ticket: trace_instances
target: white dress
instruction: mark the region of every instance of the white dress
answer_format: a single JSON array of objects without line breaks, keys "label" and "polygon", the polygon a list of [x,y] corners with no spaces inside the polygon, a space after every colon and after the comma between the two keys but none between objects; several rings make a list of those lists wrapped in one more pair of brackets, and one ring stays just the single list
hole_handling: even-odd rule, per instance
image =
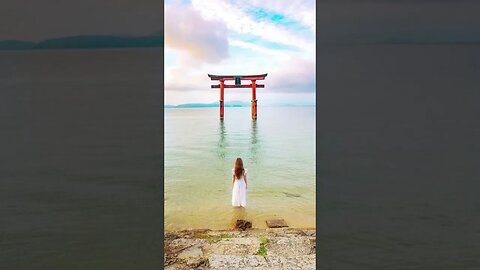
[{"label": "white dress", "polygon": [[247,169],[244,169],[244,174],[240,179],[236,179],[234,172],[234,169],[232,169],[232,174],[235,179],[232,191],[232,206],[240,206],[245,207],[246,205],[246,183],[244,179],[247,173]]}]

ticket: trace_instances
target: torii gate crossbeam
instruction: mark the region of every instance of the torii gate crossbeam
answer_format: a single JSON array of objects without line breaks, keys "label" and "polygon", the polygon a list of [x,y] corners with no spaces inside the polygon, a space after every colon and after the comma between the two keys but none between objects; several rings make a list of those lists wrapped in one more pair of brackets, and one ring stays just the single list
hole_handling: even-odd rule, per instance
[{"label": "torii gate crossbeam", "polygon": [[[217,85],[211,85],[211,88],[220,88],[220,100],[219,104],[220,110],[220,119],[224,119],[224,88],[252,88],[252,100],[251,109],[252,119],[255,120],[257,119],[257,108],[256,89],[266,87],[262,84],[256,84],[256,80],[264,80],[267,75],[267,73],[263,74],[257,75],[214,75],[208,74],[211,80],[218,80],[220,83]],[[235,85],[228,85],[224,82],[229,80],[235,81]],[[243,80],[250,80],[251,84],[242,85],[241,82]]]}]

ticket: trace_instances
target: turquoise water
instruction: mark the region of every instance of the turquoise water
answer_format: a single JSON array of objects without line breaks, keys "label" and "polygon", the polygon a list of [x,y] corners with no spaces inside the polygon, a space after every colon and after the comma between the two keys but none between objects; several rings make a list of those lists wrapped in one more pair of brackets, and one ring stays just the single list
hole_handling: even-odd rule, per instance
[{"label": "turquoise water", "polygon": [[[228,229],[237,218],[244,218],[252,221],[254,227],[261,228],[266,227],[265,220],[275,217],[283,218],[292,227],[315,227],[315,107],[258,107],[258,121],[251,121],[250,108],[225,108],[225,118],[223,122],[219,120],[218,108],[181,108],[165,109],[165,230],[174,230],[200,228],[217,229]],[[231,170],[236,157],[241,157],[249,175],[248,181],[247,206],[244,210],[231,207]]]}]

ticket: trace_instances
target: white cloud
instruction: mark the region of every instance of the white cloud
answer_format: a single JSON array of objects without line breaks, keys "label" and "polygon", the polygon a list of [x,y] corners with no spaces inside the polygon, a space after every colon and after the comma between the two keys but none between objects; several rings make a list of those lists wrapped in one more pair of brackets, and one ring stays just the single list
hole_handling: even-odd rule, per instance
[{"label": "white cloud", "polygon": [[285,45],[292,46],[307,51],[315,50],[314,42],[309,41],[302,37],[278,25],[271,22],[261,21],[257,21],[246,13],[241,6],[236,6],[221,0],[192,0],[193,9],[200,11],[199,12],[203,18],[208,20],[213,19],[217,19],[223,21],[229,30],[244,34],[248,34],[259,37],[266,40],[279,43]]},{"label": "white cloud", "polygon": [[268,86],[271,91],[280,92],[314,92],[316,83],[315,72],[315,63],[314,59],[308,59],[294,58],[284,65],[279,68],[275,70],[271,73],[269,82]]},{"label": "white cloud", "polygon": [[265,56],[274,57],[275,59],[282,60],[286,60],[290,58],[289,54],[285,53],[280,52],[282,51],[267,48],[262,46],[257,45],[251,42],[247,42],[239,40],[231,39],[229,39],[229,45],[232,46],[238,47],[251,50]]},{"label": "white cloud", "polygon": [[198,12],[194,10],[190,7],[178,5],[168,5],[165,9],[165,45],[170,48],[180,50],[183,54],[183,61],[191,61],[208,62],[212,63],[217,62],[228,56],[228,50],[227,31],[225,25],[221,22],[210,20],[206,20],[201,17]]}]

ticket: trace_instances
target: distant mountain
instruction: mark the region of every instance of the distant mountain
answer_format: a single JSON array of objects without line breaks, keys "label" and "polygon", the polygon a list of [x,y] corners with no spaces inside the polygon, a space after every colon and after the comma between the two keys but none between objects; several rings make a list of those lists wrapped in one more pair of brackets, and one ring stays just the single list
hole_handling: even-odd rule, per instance
[{"label": "distant mountain", "polygon": [[[219,102],[214,102],[212,103],[190,103],[175,105],[166,105],[163,107],[168,108],[194,108],[213,107],[217,107],[219,106]],[[230,102],[227,102],[223,105],[226,107],[246,107],[250,106],[250,103],[239,101],[234,101]]]},{"label": "distant mountain", "polygon": [[38,42],[24,41],[12,40],[0,41],[0,50],[46,49],[69,49],[92,48],[122,48],[145,47],[163,47],[164,42],[164,38],[162,34],[153,34],[155,35],[137,37],[131,36],[117,36],[95,35],[74,36],[50,39]]},{"label": "distant mountain", "polygon": [[[212,103],[190,103],[175,105],[166,105],[163,107],[168,108],[200,108],[213,107],[217,107],[219,106],[219,102],[214,102]],[[310,104],[304,103],[306,104],[275,104],[265,105],[265,107],[313,107],[316,105],[314,104]],[[233,101],[231,102],[227,102],[225,103],[225,107],[249,107],[252,105],[248,102],[237,101]]]},{"label": "distant mountain", "polygon": [[5,40],[7,41],[0,41],[0,50],[5,50],[24,49],[32,49],[35,45],[36,44],[35,42],[25,41],[9,40]]}]

